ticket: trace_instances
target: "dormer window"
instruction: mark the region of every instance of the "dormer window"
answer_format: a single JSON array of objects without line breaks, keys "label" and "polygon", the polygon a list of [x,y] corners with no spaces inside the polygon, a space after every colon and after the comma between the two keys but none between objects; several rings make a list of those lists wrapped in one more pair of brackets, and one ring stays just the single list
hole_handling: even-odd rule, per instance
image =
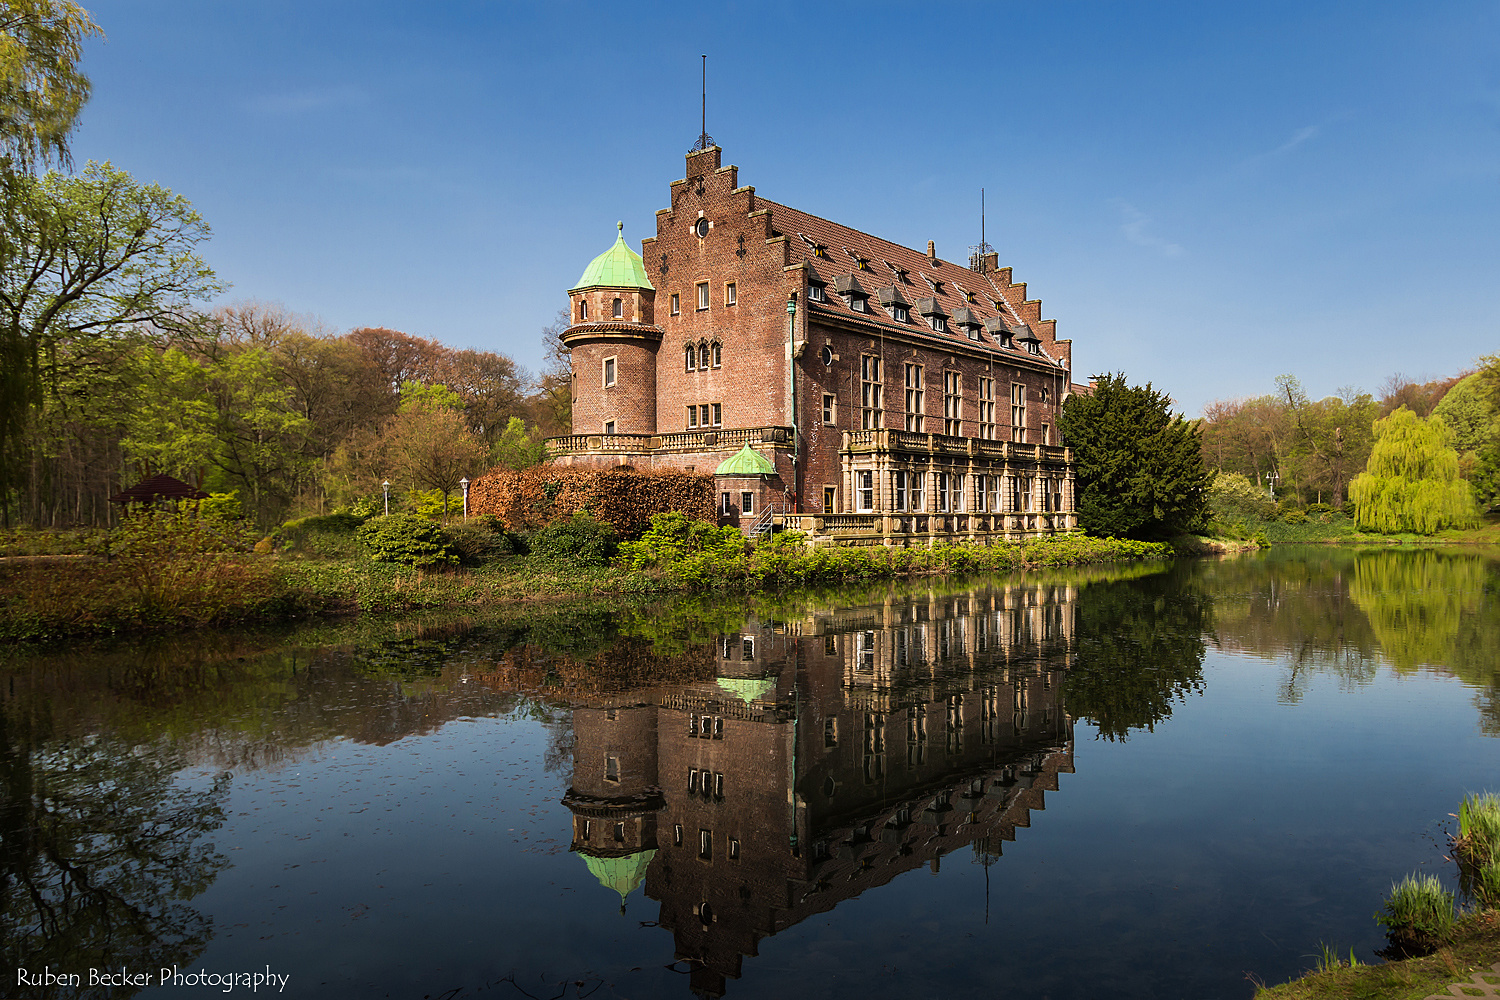
[{"label": "dormer window", "polygon": [[612,302],[612,317],[618,319],[623,318],[623,303],[621,298],[614,298]]},{"label": "dormer window", "polygon": [[1010,325],[1001,315],[984,320],[983,325],[985,331],[1003,348],[1013,348],[1013,335]]},{"label": "dormer window", "polygon": [[807,287],[807,297],[809,301],[818,302],[825,302],[826,299],[823,286],[818,284],[809,284]]},{"label": "dormer window", "polygon": [[849,273],[836,278],[834,282],[835,291],[840,295],[846,305],[854,312],[868,312],[867,303],[868,294],[853,274]]},{"label": "dormer window", "polygon": [[976,314],[966,307],[960,307],[953,315],[953,320],[971,341],[981,341],[980,330],[982,323]]},{"label": "dormer window", "polygon": [[893,285],[877,289],[877,299],[893,320],[902,323],[909,322],[909,305],[905,300],[900,291],[898,286]]},{"label": "dormer window", "polygon": [[1028,326],[1022,325],[1019,335],[1017,339],[1027,352],[1034,355],[1040,355],[1040,340],[1036,335]]},{"label": "dormer window", "polygon": [[947,323],[948,317],[935,297],[920,299],[917,304],[917,310],[924,318],[934,332],[947,332]]}]

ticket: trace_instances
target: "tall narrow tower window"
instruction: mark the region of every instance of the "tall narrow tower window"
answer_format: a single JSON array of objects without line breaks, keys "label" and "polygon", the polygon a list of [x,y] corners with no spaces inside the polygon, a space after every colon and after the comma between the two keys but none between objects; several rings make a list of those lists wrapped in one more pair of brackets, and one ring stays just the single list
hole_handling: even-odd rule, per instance
[{"label": "tall narrow tower window", "polygon": [[623,317],[623,306],[622,299],[618,298],[614,298],[612,304],[612,317],[618,319]]}]

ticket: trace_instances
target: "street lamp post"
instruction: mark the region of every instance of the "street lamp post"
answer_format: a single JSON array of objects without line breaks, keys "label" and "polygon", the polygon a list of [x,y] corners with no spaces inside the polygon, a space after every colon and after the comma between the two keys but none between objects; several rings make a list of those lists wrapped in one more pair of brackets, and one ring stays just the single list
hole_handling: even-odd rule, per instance
[{"label": "street lamp post", "polygon": [[1279,473],[1275,471],[1271,471],[1263,474],[1263,480],[1267,483],[1271,498],[1274,502],[1275,497],[1274,490],[1275,482],[1279,481]]},{"label": "street lamp post", "polygon": [[470,481],[465,477],[460,480],[463,497],[463,517],[466,521],[468,514],[468,500]]},{"label": "street lamp post", "polygon": [[384,495],[384,512],[387,517],[389,514],[389,492],[390,484],[389,480],[385,480],[382,484]]}]

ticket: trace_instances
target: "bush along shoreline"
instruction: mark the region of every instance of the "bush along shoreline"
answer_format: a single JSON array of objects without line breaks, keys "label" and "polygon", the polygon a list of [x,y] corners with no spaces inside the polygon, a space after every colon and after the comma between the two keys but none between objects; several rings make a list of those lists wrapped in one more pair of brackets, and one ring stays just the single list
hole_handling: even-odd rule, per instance
[{"label": "bush along shoreline", "polygon": [[191,508],[137,515],[83,557],[65,562],[10,559],[0,562],[0,640],[60,640],[113,634],[270,623],[319,615],[388,614],[539,599],[690,591],[779,590],[819,584],[1016,571],[1032,568],[1172,558],[1171,545],[1070,535],[1051,536],[998,545],[944,544],[929,548],[809,548],[799,532],[781,532],[751,543],[737,529],[715,527],[677,513],[655,515],[641,538],[620,542],[609,525],[583,513],[526,534],[509,533],[497,523],[477,519],[446,526],[409,514],[364,518],[338,514],[292,520],[256,543],[241,524],[204,515]]}]

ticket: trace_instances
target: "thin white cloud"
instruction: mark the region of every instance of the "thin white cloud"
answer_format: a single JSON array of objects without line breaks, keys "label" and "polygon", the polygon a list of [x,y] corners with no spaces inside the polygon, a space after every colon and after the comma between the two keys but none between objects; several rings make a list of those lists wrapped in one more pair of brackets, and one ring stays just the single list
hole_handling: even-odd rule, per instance
[{"label": "thin white cloud", "polygon": [[303,114],[341,107],[349,107],[365,103],[367,95],[363,89],[350,85],[335,86],[261,95],[246,101],[246,108],[255,113],[280,116]]},{"label": "thin white cloud", "polygon": [[1148,231],[1152,224],[1151,218],[1128,203],[1117,199],[1116,203],[1122,213],[1121,234],[1130,243],[1160,252],[1163,256],[1174,257],[1184,252],[1182,246],[1155,235]]},{"label": "thin white cloud", "polygon": [[1280,146],[1266,154],[1261,155],[1268,157],[1284,155],[1309,140],[1316,137],[1320,131],[1318,126],[1306,126],[1296,131],[1291,138]]}]

